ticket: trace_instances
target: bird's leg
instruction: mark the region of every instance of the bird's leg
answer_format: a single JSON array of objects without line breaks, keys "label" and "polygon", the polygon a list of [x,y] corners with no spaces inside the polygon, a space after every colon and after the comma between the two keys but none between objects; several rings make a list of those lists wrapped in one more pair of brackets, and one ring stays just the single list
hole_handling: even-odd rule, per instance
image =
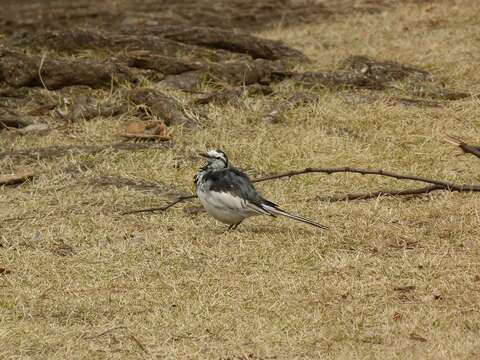
[{"label": "bird's leg", "polygon": [[239,224],[244,220],[241,220],[241,221],[235,224],[231,225],[231,228],[228,229],[234,230],[239,226],[237,225],[241,225]]},{"label": "bird's leg", "polygon": [[229,225],[227,232],[228,231],[233,230],[235,225],[237,224],[233,224]]}]

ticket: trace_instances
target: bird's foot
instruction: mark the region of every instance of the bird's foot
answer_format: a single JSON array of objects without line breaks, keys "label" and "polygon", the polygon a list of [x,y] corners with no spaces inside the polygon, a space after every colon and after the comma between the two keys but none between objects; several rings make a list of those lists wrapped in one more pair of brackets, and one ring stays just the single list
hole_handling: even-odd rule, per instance
[{"label": "bird's foot", "polygon": [[229,226],[227,231],[231,231],[235,230],[242,221],[239,222],[235,224],[232,224]]}]

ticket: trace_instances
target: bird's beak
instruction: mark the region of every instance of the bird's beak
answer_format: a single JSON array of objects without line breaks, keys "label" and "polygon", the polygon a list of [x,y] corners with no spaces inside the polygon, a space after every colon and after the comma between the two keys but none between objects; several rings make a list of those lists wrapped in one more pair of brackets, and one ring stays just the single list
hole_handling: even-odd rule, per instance
[{"label": "bird's beak", "polygon": [[204,153],[199,153],[198,155],[205,158],[209,158],[208,154]]}]

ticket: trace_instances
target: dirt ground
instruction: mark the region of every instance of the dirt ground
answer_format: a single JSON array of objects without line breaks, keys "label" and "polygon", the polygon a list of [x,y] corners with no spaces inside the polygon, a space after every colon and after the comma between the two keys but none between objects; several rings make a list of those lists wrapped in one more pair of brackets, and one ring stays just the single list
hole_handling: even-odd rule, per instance
[{"label": "dirt ground", "polygon": [[[445,138],[448,134],[475,145],[480,143],[478,131],[480,82],[478,44],[480,10],[474,0],[409,1],[378,0],[146,1],[19,1],[3,0],[0,13],[0,325],[0,359],[134,359],[138,358],[239,359],[412,359],[477,359],[480,355],[480,274],[479,159],[474,156],[477,146],[467,155]],[[330,231],[319,231],[285,219],[258,218],[246,220],[234,233],[208,216],[193,198],[165,211],[124,214],[133,210],[159,206],[193,192],[193,176],[202,163],[197,154],[211,147],[224,149],[233,164],[245,170],[252,178],[310,167],[328,169],[345,167],[367,169],[372,175],[328,171],[256,183],[263,195],[287,209],[330,226]],[[436,180],[427,184],[378,175],[379,169]]]},{"label": "dirt ground", "polygon": [[[399,2],[392,0],[328,0],[322,1],[300,0],[214,0],[210,1],[198,0],[189,1],[181,0],[107,0],[103,1],[79,0],[74,2],[58,0],[45,0],[19,1],[5,0],[1,2],[4,11],[0,15],[0,28],[2,32],[13,33],[20,30],[63,29],[75,26],[97,27],[110,30],[125,26],[140,27],[145,25],[206,26],[227,29],[234,28],[249,32],[279,25],[283,26],[324,20],[332,16],[349,15],[356,13],[377,13],[395,6]],[[403,3],[428,3],[428,0],[410,0]]]}]

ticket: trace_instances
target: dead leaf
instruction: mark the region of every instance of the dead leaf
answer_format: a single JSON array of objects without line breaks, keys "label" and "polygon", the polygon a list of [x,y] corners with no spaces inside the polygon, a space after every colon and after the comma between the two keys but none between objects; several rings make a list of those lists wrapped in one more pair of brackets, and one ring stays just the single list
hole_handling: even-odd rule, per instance
[{"label": "dead leaf", "polygon": [[144,133],[146,129],[146,125],[145,122],[137,121],[135,121],[128,124],[126,129],[126,133],[131,134],[140,134]]},{"label": "dead leaf", "polygon": [[393,319],[394,321],[398,321],[402,320],[403,316],[402,314],[396,311],[395,311],[393,315]]},{"label": "dead leaf", "polygon": [[163,124],[159,124],[156,126],[151,130],[149,131],[154,135],[156,135],[165,137],[169,137],[169,134],[167,129]]},{"label": "dead leaf", "polygon": [[414,332],[413,331],[410,335],[410,339],[413,340],[421,342],[426,342],[429,341],[425,338],[419,335]]},{"label": "dead leaf", "polygon": [[147,140],[156,141],[167,141],[172,139],[167,129],[163,123],[155,122],[150,123],[140,122],[131,122],[127,127],[127,132],[120,135],[127,139]]}]

